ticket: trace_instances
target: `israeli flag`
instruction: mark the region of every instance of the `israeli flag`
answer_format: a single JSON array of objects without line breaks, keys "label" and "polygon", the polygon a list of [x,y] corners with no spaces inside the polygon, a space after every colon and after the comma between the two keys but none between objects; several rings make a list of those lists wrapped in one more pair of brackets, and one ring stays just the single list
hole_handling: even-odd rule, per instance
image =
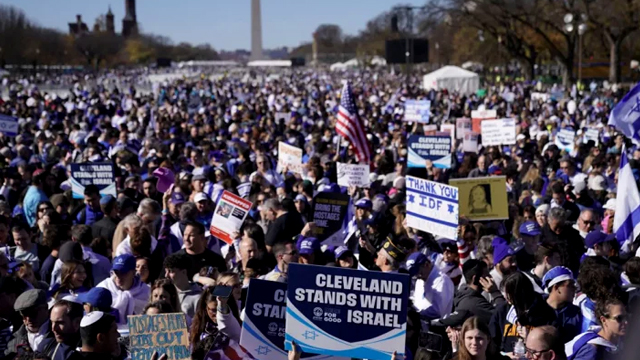
[{"label": "israeli flag", "polygon": [[640,82],[617,104],[610,114],[608,124],[613,126],[635,142],[640,140]]},{"label": "israeli flag", "polygon": [[636,182],[629,164],[625,146],[623,146],[620,164],[617,192],[617,197],[613,229],[623,252],[627,252],[631,249],[633,241],[640,235],[640,196]]},{"label": "israeli flag", "polygon": [[384,110],[385,108],[385,112],[389,114],[393,113],[395,107],[402,89],[400,87],[392,96],[386,104]]}]

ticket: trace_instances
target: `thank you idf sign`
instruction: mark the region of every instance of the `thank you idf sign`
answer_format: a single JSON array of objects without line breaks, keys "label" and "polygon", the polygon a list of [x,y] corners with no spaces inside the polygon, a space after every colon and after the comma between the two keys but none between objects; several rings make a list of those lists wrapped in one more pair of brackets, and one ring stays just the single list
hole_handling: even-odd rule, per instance
[{"label": "thank you idf sign", "polygon": [[409,276],[405,274],[376,272],[311,265],[290,264],[288,280],[285,349],[291,349],[291,341],[295,341],[304,352],[364,359],[389,360],[394,351],[404,356],[406,331],[406,313],[410,288]]},{"label": "thank you idf sign", "polygon": [[407,225],[414,228],[437,235],[452,239],[457,239],[458,215],[458,189],[455,187],[411,176],[407,176],[406,188],[407,194],[406,202],[407,220]]}]

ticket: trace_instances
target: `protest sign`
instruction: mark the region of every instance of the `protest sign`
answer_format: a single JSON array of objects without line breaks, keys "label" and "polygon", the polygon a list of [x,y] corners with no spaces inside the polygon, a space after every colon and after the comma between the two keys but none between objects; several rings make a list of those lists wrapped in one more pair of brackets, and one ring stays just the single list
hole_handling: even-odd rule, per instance
[{"label": "protest sign", "polygon": [[484,120],[497,119],[497,110],[476,110],[471,112],[472,122],[472,131],[477,133],[481,133],[481,124]]},{"label": "protest sign", "polygon": [[583,143],[587,144],[589,140],[593,140],[594,141],[596,146],[599,145],[599,129],[595,128],[589,128],[585,130],[583,138]]},{"label": "protest sign", "polygon": [[440,128],[440,132],[445,133],[449,133],[449,134],[451,138],[451,142],[452,146],[455,146],[455,139],[456,141],[455,133],[456,125],[454,124],[442,124]]},{"label": "protest sign", "polygon": [[9,137],[14,137],[18,134],[19,130],[19,126],[18,119],[14,117],[2,114],[0,114],[0,132]]},{"label": "protest sign", "polygon": [[404,121],[409,122],[428,123],[430,115],[430,100],[406,100],[405,102]]},{"label": "protest sign", "polygon": [[211,235],[217,237],[230,245],[233,241],[232,234],[239,230],[252,206],[252,202],[244,199],[225,190],[222,194],[212,217],[210,229],[209,228]]},{"label": "protest sign", "polygon": [[550,95],[546,93],[536,92],[532,92],[531,95],[531,100],[534,101],[541,101],[545,102],[550,99]]},{"label": "protest sign", "polygon": [[516,143],[516,123],[514,119],[508,118],[495,120],[486,120],[482,121],[481,126],[482,144],[483,146],[504,145],[511,145]]},{"label": "protest sign", "polygon": [[408,140],[408,167],[425,168],[426,166],[426,160],[430,160],[433,164],[434,167],[444,169],[451,167],[451,138],[447,136],[431,136],[411,135]]},{"label": "protest sign", "polygon": [[406,176],[406,188],[407,198],[406,202],[407,226],[451,239],[457,239],[458,215],[458,189],[444,184],[426,180],[411,176]]},{"label": "protest sign", "polygon": [[332,355],[363,359],[389,360],[394,350],[400,357],[405,353],[406,319],[410,279],[407,274],[374,272],[333,267],[293,264],[289,264],[287,299],[285,349],[291,349],[291,341],[295,341],[303,351],[320,354]]},{"label": "protest sign", "polygon": [[456,120],[456,138],[459,139],[464,139],[465,134],[466,134],[472,131],[471,120],[472,119],[466,118],[459,118],[457,119]]},{"label": "protest sign", "polygon": [[574,129],[570,128],[561,128],[557,133],[555,139],[555,145],[561,150],[568,152],[572,152],[574,149],[574,145],[575,133]]},{"label": "protest sign", "polygon": [[108,195],[117,196],[115,180],[114,167],[112,163],[74,163],[70,165],[71,174],[70,179],[73,198],[78,199],[83,199],[85,187],[89,185],[96,185],[100,192],[101,196]]},{"label": "protest sign", "polygon": [[473,221],[494,220],[509,219],[506,185],[506,177],[502,176],[492,176],[488,177],[459,179],[450,179],[449,184],[458,188],[459,202],[459,215],[464,216]]},{"label": "protest sign", "polygon": [[155,351],[159,357],[166,354],[168,359],[176,360],[191,359],[191,353],[189,347],[189,332],[187,327],[186,318],[183,313],[168,313],[170,314],[147,315],[128,316],[129,335],[132,360],[149,360]]},{"label": "protest sign", "polygon": [[339,186],[347,186],[368,187],[370,182],[369,181],[369,174],[370,172],[368,164],[355,164],[337,163],[337,182]]},{"label": "protest sign", "polygon": [[326,192],[320,192],[314,197],[312,207],[312,213],[313,221],[316,226],[314,234],[323,244],[330,245],[344,245],[344,237],[343,232],[349,220],[347,216],[350,204],[350,196],[345,194]]},{"label": "protest sign", "polygon": [[285,125],[288,125],[291,120],[291,113],[289,112],[277,112],[276,111],[275,116],[276,123],[279,123],[280,120],[283,120]]},{"label": "protest sign", "polygon": [[463,140],[463,152],[477,152],[478,150],[478,140],[479,136],[477,133],[473,132],[467,132]]},{"label": "protest sign", "polygon": [[288,144],[284,142],[278,142],[278,172],[286,166],[290,171],[301,174],[302,172],[302,162],[303,150],[297,147]]},{"label": "protest sign", "polygon": [[423,125],[423,131],[424,135],[436,135],[438,129],[437,125]]}]

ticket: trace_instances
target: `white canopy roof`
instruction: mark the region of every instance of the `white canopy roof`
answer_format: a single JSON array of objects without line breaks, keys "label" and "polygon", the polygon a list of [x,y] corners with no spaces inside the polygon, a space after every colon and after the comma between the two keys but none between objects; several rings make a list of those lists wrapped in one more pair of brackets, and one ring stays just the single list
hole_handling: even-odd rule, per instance
[{"label": "white canopy roof", "polygon": [[479,87],[479,76],[475,73],[456,66],[446,66],[426,75],[423,78],[423,85],[426,90],[432,89],[437,90],[446,89],[450,91],[456,91],[465,94],[475,93]]}]

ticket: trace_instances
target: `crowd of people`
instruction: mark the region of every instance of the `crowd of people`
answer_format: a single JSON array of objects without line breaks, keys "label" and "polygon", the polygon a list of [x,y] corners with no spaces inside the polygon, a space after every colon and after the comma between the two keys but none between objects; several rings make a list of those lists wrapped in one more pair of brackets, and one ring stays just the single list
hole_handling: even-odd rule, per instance
[{"label": "crowd of people", "polygon": [[[414,359],[608,359],[620,353],[640,284],[640,258],[635,256],[638,243],[621,244],[613,234],[619,162],[625,150],[637,179],[640,174],[640,150],[606,121],[612,108],[624,94],[622,89],[594,85],[582,91],[522,82],[489,84],[478,94],[423,90],[418,77],[409,79],[376,69],[337,74],[314,70],[282,71],[277,77],[235,76],[187,78],[160,83],[153,94],[138,94],[134,88],[88,87],[85,76],[73,76],[67,98],[40,91],[32,78],[9,77],[3,84],[10,96],[0,101],[0,113],[17,118],[20,131],[14,138],[0,132],[0,358],[65,360],[79,358],[126,359],[128,344],[119,334],[130,315],[182,312],[187,318],[192,359],[202,360],[212,351],[238,348],[244,303],[251,278],[286,282],[290,262],[408,274],[412,277],[405,358]],[[406,226],[405,179],[409,175],[443,183],[454,178],[505,176],[509,218],[501,221],[474,221],[460,217],[457,239],[447,239]],[[463,152],[461,140],[452,145],[452,167],[407,168],[407,136],[426,132],[424,125],[402,121],[405,99],[430,99],[432,124],[452,123],[478,109],[497,109],[498,118],[511,117],[518,121],[516,145],[481,147],[473,152]],[[336,163],[356,163],[355,147],[340,139],[335,130],[343,79],[351,81],[358,117],[363,121],[372,156],[369,187],[337,187]],[[324,246],[314,235],[316,228],[311,211],[314,196],[321,192],[349,193],[354,214],[344,232],[344,246]],[[230,245],[209,234],[213,213],[223,190],[251,200],[253,207]],[[101,194],[99,187],[87,184],[80,200],[71,194],[70,165],[76,163],[113,163],[117,196]],[[303,150],[303,170],[298,174],[276,165],[280,140]],[[568,126],[577,130],[574,150],[568,153],[554,144],[555,134]],[[174,184],[165,192],[158,191],[156,169],[170,169],[175,175]],[[218,284],[234,288],[228,299],[212,294]],[[585,141],[586,129],[598,129],[598,139]],[[533,93],[548,94],[548,98],[533,97]]]}]

